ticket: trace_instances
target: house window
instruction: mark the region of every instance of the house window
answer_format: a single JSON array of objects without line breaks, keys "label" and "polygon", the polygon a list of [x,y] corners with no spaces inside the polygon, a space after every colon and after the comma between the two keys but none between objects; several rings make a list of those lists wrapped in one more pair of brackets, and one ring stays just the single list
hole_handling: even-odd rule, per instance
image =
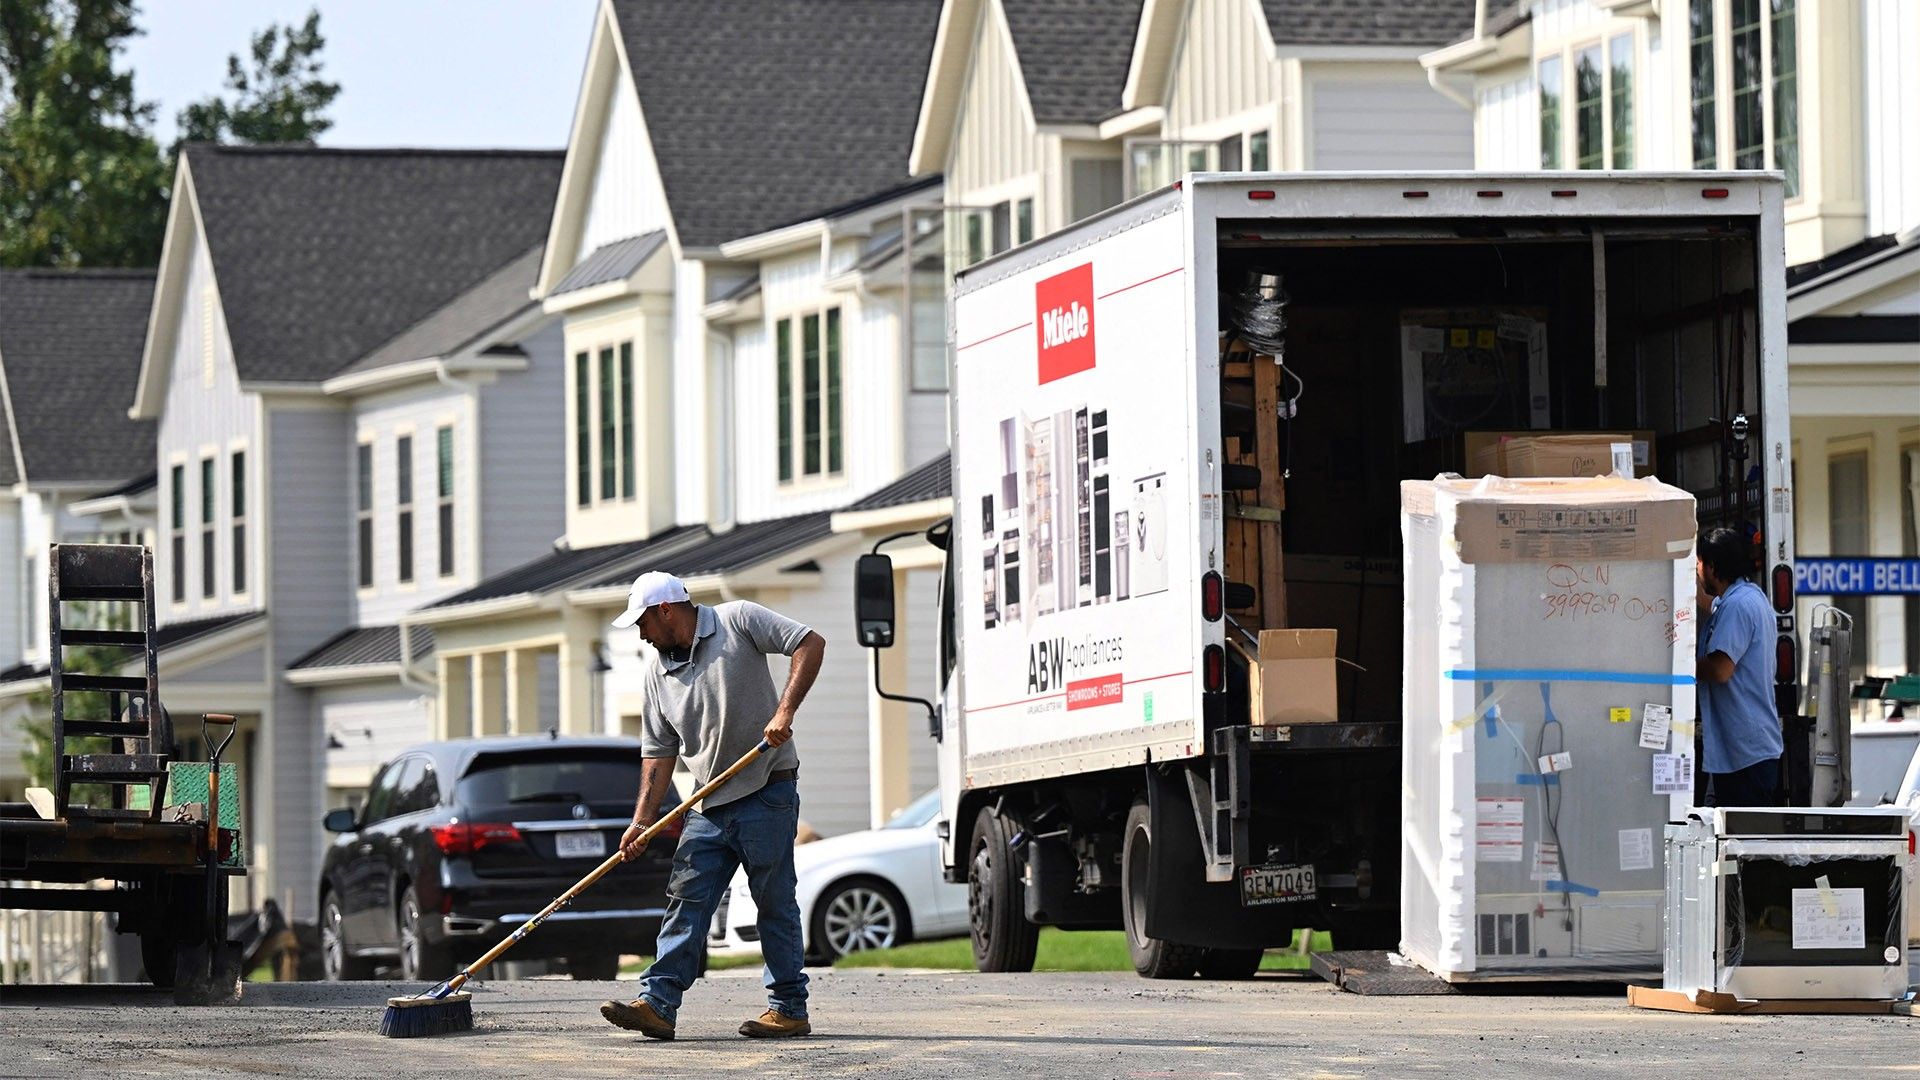
[{"label": "house window", "polygon": [[356,447],[357,575],[358,586],[363,589],[372,587],[374,583],[373,562],[374,555],[373,504],[373,445],[369,442],[362,442]]},{"label": "house window", "polygon": [[1558,55],[1541,60],[1538,66],[1540,160],[1542,169],[1557,169],[1561,167],[1561,137],[1562,63]]},{"label": "house window", "polygon": [[[1797,80],[1797,0],[1726,0],[1717,7],[1713,0],[1689,0],[1693,154],[1695,168],[1777,169],[1785,173],[1788,198],[1800,194]],[[1730,100],[1730,132],[1719,131],[1720,118],[1712,105],[1721,94]],[[1717,62],[1723,42],[1727,64]],[[1723,159],[1718,150],[1723,145],[1731,148]]]},{"label": "house window", "polygon": [[992,253],[998,254],[1007,250],[1011,246],[1012,230],[1012,202],[1004,202],[990,208],[990,222]]},{"label": "house window", "polygon": [[1265,131],[1258,131],[1248,135],[1248,167],[1251,171],[1264,172],[1269,170],[1269,134]]},{"label": "house window", "polygon": [[231,518],[230,531],[232,588],[235,593],[243,593],[247,590],[246,505],[246,455],[244,450],[233,450],[230,459],[230,492]]},{"label": "house window", "polygon": [[841,310],[833,307],[820,314],[810,314],[778,320],[775,329],[776,342],[779,475],[781,482],[837,474],[843,470],[843,414]]},{"label": "house window", "polygon": [[619,345],[619,407],[620,479],[621,495],[622,499],[633,499],[636,494],[633,385],[633,355],[631,342]]},{"label": "house window", "polygon": [[986,222],[980,213],[967,213],[966,218],[966,243],[965,252],[967,265],[975,264],[987,256],[985,237]]},{"label": "house window", "polygon": [[913,390],[942,392],[947,389],[947,352],[945,290],[937,283],[917,281],[913,288],[912,329],[911,386]]},{"label": "house window", "polygon": [[200,473],[201,517],[201,573],[203,598],[212,599],[217,595],[216,580],[216,546],[214,522],[217,497],[216,484],[216,460],[212,457],[202,458]]},{"label": "house window", "polygon": [[1604,140],[1604,92],[1600,47],[1596,45],[1579,50],[1574,55],[1575,166],[1580,169],[1598,169],[1605,165]]},{"label": "house window", "polygon": [[575,432],[576,466],[576,501],[581,508],[590,505],[592,500],[592,447],[590,423],[590,404],[591,386],[589,353],[583,351],[575,354],[575,394],[573,424]]},{"label": "house window", "polygon": [[1236,172],[1242,169],[1243,136],[1235,135],[1222,140],[1218,144],[1217,152],[1220,171]]},{"label": "house window", "polygon": [[402,435],[396,441],[396,462],[398,582],[411,583],[414,578],[413,446],[413,438],[409,435]]},{"label": "house window", "polygon": [[436,432],[436,476],[438,571],[443,578],[455,574],[455,538],[453,482],[454,473],[453,450],[453,427],[441,425]]},{"label": "house window", "polygon": [[1609,41],[1609,116],[1611,144],[1608,155],[1608,166],[1615,169],[1630,169],[1634,166],[1633,91],[1633,39],[1631,34],[1620,34]]},{"label": "house window", "polygon": [[186,602],[186,556],[184,466],[176,463],[170,469],[170,558],[172,578],[171,596],[173,603],[180,604]]},{"label": "house window", "polygon": [[1034,225],[1033,220],[1034,200],[1030,198],[1023,198],[1014,203],[1014,224],[1015,228],[1014,243],[1023,244],[1032,240],[1034,236]]},{"label": "house window", "polygon": [[[1870,542],[1868,457],[1865,452],[1835,455],[1829,459],[1829,552],[1836,557],[1855,557],[1868,555]],[[1868,598],[1860,596],[1832,597],[1832,605],[1853,618],[1852,639],[1855,644],[1848,686],[1855,685],[1865,673],[1869,643],[1873,637],[1868,621],[1869,607]]]},{"label": "house window", "polygon": [[604,347],[599,352],[600,481],[600,496],[602,500],[611,500],[616,497],[618,474],[616,408],[617,397],[613,347]]}]

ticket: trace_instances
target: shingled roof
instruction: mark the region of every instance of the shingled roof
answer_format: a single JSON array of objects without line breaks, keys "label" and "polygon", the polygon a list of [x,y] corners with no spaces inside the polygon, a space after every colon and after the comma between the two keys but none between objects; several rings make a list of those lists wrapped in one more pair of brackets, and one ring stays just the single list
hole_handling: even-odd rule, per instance
[{"label": "shingled roof", "polygon": [[1438,46],[1454,42],[1473,29],[1476,0],[1338,0],[1261,0],[1275,45],[1323,45]]},{"label": "shingled roof", "polygon": [[1141,0],[1003,0],[1002,6],[1037,123],[1086,123],[1104,120],[1122,111],[1121,101],[1143,5]]},{"label": "shingled roof", "polygon": [[707,248],[815,216],[820,209],[842,205],[903,184],[940,7],[938,0],[614,0],[612,6],[682,247]]},{"label": "shingled roof", "polygon": [[9,406],[0,412],[0,423],[9,413],[21,458],[16,462],[11,434],[0,448],[0,482],[72,482],[117,485],[154,469],[155,424],[126,417],[136,389],[155,277],[152,270],[27,270],[0,271],[0,361]]},{"label": "shingled roof", "polygon": [[240,376],[249,381],[316,382],[336,374],[472,289],[543,241],[563,161],[559,151],[395,149],[361,150],[290,146],[244,147],[193,145],[185,152]]},{"label": "shingled roof", "polygon": [[534,305],[528,294],[537,277],[543,245],[536,245],[377,349],[349,365],[342,373],[364,372],[430,358],[443,358],[481,343],[488,333]]}]

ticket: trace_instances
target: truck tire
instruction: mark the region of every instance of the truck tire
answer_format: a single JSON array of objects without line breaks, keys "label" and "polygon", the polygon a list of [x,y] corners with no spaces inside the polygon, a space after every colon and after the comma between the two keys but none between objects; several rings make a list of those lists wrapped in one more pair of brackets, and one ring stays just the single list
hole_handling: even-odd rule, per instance
[{"label": "truck tire", "polygon": [[148,980],[153,986],[164,989],[172,988],[175,977],[176,956],[179,945],[177,936],[171,931],[156,928],[140,935],[140,947],[142,960]]},{"label": "truck tire", "polygon": [[1206,949],[1198,965],[1198,974],[1202,979],[1223,980],[1242,980],[1254,977],[1264,957],[1264,949]]},{"label": "truck tire", "polygon": [[1193,977],[1202,960],[1205,949],[1151,938],[1145,934],[1147,892],[1152,842],[1150,832],[1148,806],[1144,800],[1134,803],[1127,818],[1122,860],[1122,908],[1128,948],[1136,972],[1145,978],[1168,979]]},{"label": "truck tire", "polygon": [[1010,823],[988,808],[982,808],[976,821],[970,851],[968,897],[972,949],[977,969],[982,972],[1031,972],[1037,951],[1038,927],[1026,920],[1020,879],[1013,869]]}]

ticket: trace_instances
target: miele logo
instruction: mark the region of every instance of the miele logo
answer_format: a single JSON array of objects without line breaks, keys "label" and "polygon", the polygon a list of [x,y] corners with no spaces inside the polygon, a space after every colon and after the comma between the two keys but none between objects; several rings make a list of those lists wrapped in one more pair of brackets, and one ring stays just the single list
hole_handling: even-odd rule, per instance
[{"label": "miele logo", "polygon": [[1093,310],[1093,268],[1087,263],[1036,283],[1036,309],[1035,322],[1038,341],[1038,381],[1043,384],[1075,373],[1092,369],[1095,365],[1095,326]]}]

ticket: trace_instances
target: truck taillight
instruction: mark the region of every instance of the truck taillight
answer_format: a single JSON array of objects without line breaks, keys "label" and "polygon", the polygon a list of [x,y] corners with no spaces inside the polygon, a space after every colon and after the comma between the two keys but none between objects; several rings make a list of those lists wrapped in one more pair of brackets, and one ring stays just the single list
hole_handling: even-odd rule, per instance
[{"label": "truck taillight", "polygon": [[1702,197],[1708,199],[1725,199],[1729,197],[1730,191],[1726,188],[1707,188],[1702,190]]},{"label": "truck taillight", "polygon": [[1222,618],[1224,611],[1224,580],[1217,571],[1208,571],[1201,579],[1202,614],[1206,621],[1217,622]]},{"label": "truck taillight", "polygon": [[488,846],[521,842],[522,836],[514,825],[506,823],[455,823],[429,827],[436,846],[446,855],[470,855]]},{"label": "truck taillight", "polygon": [[1794,578],[1792,568],[1783,563],[1774,566],[1771,577],[1773,604],[1777,612],[1786,613],[1791,612],[1794,601]]},{"label": "truck taillight", "polygon": [[1794,682],[1797,677],[1797,643],[1794,636],[1783,634],[1776,639],[1776,683],[1785,684]]},{"label": "truck taillight", "polygon": [[1275,197],[1275,191],[1271,190],[1262,189],[1260,190],[1253,190],[1248,192],[1248,199],[1258,201],[1272,201]]},{"label": "truck taillight", "polygon": [[1225,658],[1224,649],[1220,644],[1207,645],[1203,651],[1204,687],[1207,693],[1219,693],[1225,690]]}]

